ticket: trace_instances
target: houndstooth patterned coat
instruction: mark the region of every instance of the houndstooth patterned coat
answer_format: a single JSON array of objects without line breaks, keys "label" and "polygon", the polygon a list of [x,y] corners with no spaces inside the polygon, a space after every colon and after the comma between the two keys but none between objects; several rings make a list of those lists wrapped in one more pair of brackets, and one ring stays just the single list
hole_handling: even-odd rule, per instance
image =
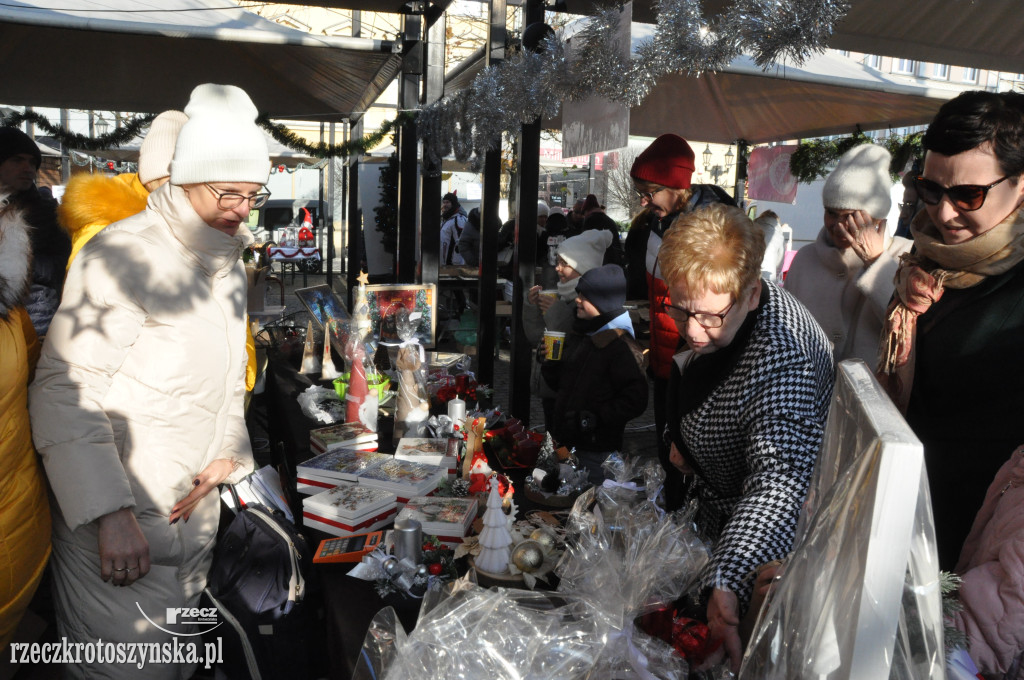
[{"label": "houndstooth patterned coat", "polygon": [[761,302],[748,335],[734,339],[746,345],[735,348],[735,356],[716,384],[701,388],[707,395],[688,413],[671,415],[669,430],[698,474],[690,492],[698,499],[697,524],[714,545],[712,559],[702,575],[702,586],[736,592],[743,610],[750,601],[755,567],[785,556],[792,548],[797,520],[820,447],[834,381],[834,363],[830,342],[808,311],[787,292],[764,281]]}]

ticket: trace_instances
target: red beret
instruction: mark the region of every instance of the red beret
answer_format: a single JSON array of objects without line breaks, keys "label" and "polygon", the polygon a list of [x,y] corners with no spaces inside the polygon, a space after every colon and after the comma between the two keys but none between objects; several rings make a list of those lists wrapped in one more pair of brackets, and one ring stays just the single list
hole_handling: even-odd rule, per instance
[{"label": "red beret", "polygon": [[677,189],[685,189],[691,187],[691,177],[695,167],[695,154],[686,140],[676,134],[663,134],[653,141],[635,160],[629,174],[635,179]]}]

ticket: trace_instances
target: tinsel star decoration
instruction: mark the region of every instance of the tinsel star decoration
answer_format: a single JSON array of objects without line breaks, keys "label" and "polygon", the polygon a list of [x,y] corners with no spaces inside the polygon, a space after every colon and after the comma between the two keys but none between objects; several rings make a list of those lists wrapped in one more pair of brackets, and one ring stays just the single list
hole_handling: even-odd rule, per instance
[{"label": "tinsel star decoration", "polygon": [[430,159],[437,161],[450,154],[478,169],[486,152],[500,148],[502,132],[516,136],[522,123],[557,115],[563,100],[579,101],[595,95],[633,107],[642,103],[663,75],[677,73],[695,76],[720,70],[741,54],[748,53],[763,70],[785,61],[799,65],[824,50],[835,26],[844,18],[850,6],[847,0],[738,0],[710,21],[704,16],[700,0],[656,0],[655,34],[634,47],[632,59],[622,57],[627,48],[619,44],[620,9],[617,5],[599,9],[572,39],[574,60],[568,61],[561,39],[554,35],[543,40],[538,52],[520,51],[509,59],[483,69],[466,90],[441,99],[422,110],[417,120],[418,134]]}]

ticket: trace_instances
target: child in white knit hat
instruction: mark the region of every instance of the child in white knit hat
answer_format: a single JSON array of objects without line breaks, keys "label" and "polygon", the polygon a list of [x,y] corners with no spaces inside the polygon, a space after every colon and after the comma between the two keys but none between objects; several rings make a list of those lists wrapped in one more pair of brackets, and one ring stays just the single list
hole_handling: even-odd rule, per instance
[{"label": "child in white knit hat", "polygon": [[878,344],[887,306],[893,292],[893,281],[900,255],[909,250],[913,242],[906,239],[888,236],[885,220],[892,204],[891,191],[894,184],[889,173],[891,154],[883,147],[869,143],[854,147],[844,154],[823,186],[824,224],[815,242],[800,248],[787,274],[784,287],[805,305],[832,341],[836,361],[858,357],[873,366],[877,360]]},{"label": "child in white knit hat", "polygon": [[[558,284],[554,291],[542,291],[541,286],[534,286],[527,292],[526,303],[523,307],[523,327],[527,340],[534,345],[540,345],[545,330],[567,333],[571,330],[576,317],[576,286],[580,277],[587,272],[602,265],[605,252],[613,240],[612,233],[602,230],[591,230],[565,240],[558,246],[556,260],[556,271],[558,275]],[[535,378],[536,393],[541,397],[545,413],[545,421],[549,421],[557,391],[549,386],[537,371]]]}]

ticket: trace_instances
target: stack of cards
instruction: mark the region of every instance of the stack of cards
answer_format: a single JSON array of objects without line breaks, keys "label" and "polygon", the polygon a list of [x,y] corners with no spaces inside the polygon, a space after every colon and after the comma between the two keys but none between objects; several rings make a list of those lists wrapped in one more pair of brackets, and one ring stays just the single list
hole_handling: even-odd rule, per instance
[{"label": "stack of cards", "polygon": [[396,459],[390,456],[385,456],[385,460],[358,472],[359,484],[391,491],[397,495],[399,503],[406,503],[411,497],[426,496],[434,492],[440,483],[447,475],[447,470],[434,466]]},{"label": "stack of cards", "polygon": [[296,468],[296,489],[299,493],[312,494],[331,488],[344,481],[355,482],[360,473],[384,462],[394,460],[391,456],[374,452],[337,449],[320,455],[298,464]]},{"label": "stack of cards", "polygon": [[310,446],[314,453],[321,453],[341,449],[349,449],[369,451],[376,451],[378,439],[377,434],[358,423],[341,423],[333,425],[316,429],[310,431]]},{"label": "stack of cards", "polygon": [[423,533],[437,536],[442,543],[449,547],[454,547],[463,541],[477,515],[477,500],[473,497],[460,498],[456,497],[416,497],[410,499],[400,511],[395,519],[412,519],[421,523]]},{"label": "stack of cards", "polygon": [[395,494],[384,490],[348,482],[340,482],[337,486],[308,497],[303,500],[303,526],[317,529],[335,536],[343,537],[378,530],[395,520],[397,509],[397,499]]},{"label": "stack of cards", "polygon": [[458,455],[460,440],[456,438],[414,438],[404,437],[399,440],[394,456],[397,459],[437,466],[446,469],[448,474],[448,479],[454,479],[457,475]]}]

